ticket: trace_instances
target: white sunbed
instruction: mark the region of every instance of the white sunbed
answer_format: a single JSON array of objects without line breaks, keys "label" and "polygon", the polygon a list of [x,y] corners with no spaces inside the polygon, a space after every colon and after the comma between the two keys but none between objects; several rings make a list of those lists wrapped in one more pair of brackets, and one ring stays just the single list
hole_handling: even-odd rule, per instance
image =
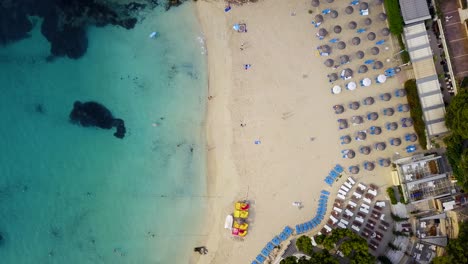
[{"label": "white sunbed", "polygon": [[370,208],[370,206],[366,204],[362,203],[364,204],[361,204],[361,207],[365,208],[369,210]]},{"label": "white sunbed", "polygon": [[344,191],[340,189],[339,191],[338,189],[338,193],[344,196],[348,195],[346,194],[348,193]]},{"label": "white sunbed", "polygon": [[345,211],[346,215],[350,216],[351,217],[354,215],[350,210],[346,209]]},{"label": "white sunbed", "polygon": [[345,196],[341,194],[337,194],[337,197],[342,200],[345,200],[347,198]]},{"label": "white sunbed", "polygon": [[348,180],[353,186],[355,184],[355,180],[350,176],[349,178],[348,176]]},{"label": "white sunbed", "polygon": [[347,182],[344,182],[344,186],[345,184],[347,188],[351,189],[352,187],[352,185]]},{"label": "white sunbed", "polygon": [[361,195],[355,192],[354,191],[353,196],[354,196],[359,199],[362,197]]},{"label": "white sunbed", "polygon": [[358,186],[359,189],[364,190],[368,187],[367,186],[361,183],[359,183]]},{"label": "white sunbed", "polygon": [[381,208],[385,207],[385,202],[381,201],[382,202],[376,202],[375,205]]},{"label": "white sunbed", "polygon": [[347,226],[349,223],[347,220],[342,219],[339,221]]},{"label": "white sunbed", "polygon": [[346,191],[344,192],[349,192],[349,189],[342,185],[340,188],[340,189]]},{"label": "white sunbed", "polygon": [[339,213],[343,212],[341,211],[343,210],[337,207],[334,207],[333,210]]},{"label": "white sunbed", "polygon": [[348,203],[350,206],[355,207],[358,205],[354,202],[350,200]]},{"label": "white sunbed", "polygon": [[353,225],[352,226],[351,228],[358,232],[361,230],[357,227],[358,226]]},{"label": "white sunbed", "polygon": [[369,212],[370,211],[362,207],[361,206],[359,210],[364,213],[368,214]]},{"label": "white sunbed", "polygon": [[385,216],[385,214],[381,214],[380,219],[380,220],[384,220]]},{"label": "white sunbed", "polygon": [[368,192],[369,193],[373,195],[374,196],[378,195],[377,194],[377,191],[372,189],[369,189]]},{"label": "white sunbed", "polygon": [[328,231],[326,232],[331,232],[332,231],[332,227],[331,229],[328,225],[324,225],[324,228]]},{"label": "white sunbed", "polygon": [[346,228],[346,224],[345,226],[341,221],[340,223],[339,221],[338,226],[344,229]]},{"label": "white sunbed", "polygon": [[371,204],[371,200],[368,198],[363,198],[363,201],[369,204]]},{"label": "white sunbed", "polygon": [[355,218],[355,220],[361,223],[365,222],[364,221],[364,218],[363,218],[359,216]]},{"label": "white sunbed", "polygon": [[332,215],[330,215],[330,219],[332,220],[333,224],[335,224],[339,221]]}]

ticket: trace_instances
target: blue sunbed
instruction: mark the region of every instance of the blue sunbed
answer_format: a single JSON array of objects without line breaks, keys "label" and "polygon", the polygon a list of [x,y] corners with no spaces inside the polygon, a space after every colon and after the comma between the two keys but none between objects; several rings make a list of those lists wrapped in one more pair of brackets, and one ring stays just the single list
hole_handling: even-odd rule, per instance
[{"label": "blue sunbed", "polygon": [[274,248],[275,246],[270,242],[268,242],[266,246],[267,249],[271,252]]},{"label": "blue sunbed", "polygon": [[250,263],[253,264],[258,264],[260,263],[255,260],[254,260]]},{"label": "blue sunbed", "polygon": [[259,263],[263,263],[266,259],[263,255],[259,254],[260,255],[257,255],[256,259]]},{"label": "blue sunbed", "polygon": [[292,234],[293,230],[288,226],[286,226],[283,231],[284,232],[289,236]]},{"label": "blue sunbed", "polygon": [[338,173],[336,171],[332,170],[329,175],[331,178],[335,179],[338,175]]},{"label": "blue sunbed", "polygon": [[321,194],[320,198],[327,199],[328,199],[328,195],[324,194]]},{"label": "blue sunbed", "polygon": [[278,236],[275,236],[272,240],[271,242],[275,245],[278,246],[281,242],[281,241]]},{"label": "blue sunbed", "polygon": [[288,237],[286,233],[283,231],[284,232],[280,233],[279,237],[281,240],[282,241],[288,240],[287,239]]},{"label": "blue sunbed", "polygon": [[300,226],[298,225],[296,225],[295,229],[296,227],[296,234],[300,234]]},{"label": "blue sunbed", "polygon": [[267,248],[263,248],[261,251],[261,254],[267,257],[268,257],[268,256],[270,252]]},{"label": "blue sunbed", "polygon": [[344,169],[341,165],[337,164],[334,168],[335,171],[339,173],[342,173]]},{"label": "blue sunbed", "polygon": [[321,190],[321,193],[328,196],[329,194],[330,196],[330,192],[325,190]]}]

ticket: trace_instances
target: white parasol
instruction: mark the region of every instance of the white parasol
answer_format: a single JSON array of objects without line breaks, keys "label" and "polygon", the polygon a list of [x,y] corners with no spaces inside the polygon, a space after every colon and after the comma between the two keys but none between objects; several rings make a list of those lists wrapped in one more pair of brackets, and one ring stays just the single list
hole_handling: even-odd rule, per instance
[{"label": "white parasol", "polygon": [[349,82],[347,85],[347,89],[353,91],[351,90],[355,90],[357,86],[355,82]]},{"label": "white parasol", "polygon": [[332,88],[332,92],[333,94],[337,94],[341,93],[341,87],[337,85]]},{"label": "white parasol", "polygon": [[377,81],[379,83],[384,83],[386,80],[386,76],[382,74],[380,74],[379,76],[378,74]]},{"label": "white parasol", "polygon": [[364,78],[362,81],[363,86],[367,87],[371,85],[371,79],[369,78]]}]

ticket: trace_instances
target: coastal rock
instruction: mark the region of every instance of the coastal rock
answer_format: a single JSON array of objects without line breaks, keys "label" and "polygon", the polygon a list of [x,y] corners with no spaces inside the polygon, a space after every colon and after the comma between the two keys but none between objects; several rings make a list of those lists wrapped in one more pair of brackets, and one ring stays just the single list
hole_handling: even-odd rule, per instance
[{"label": "coastal rock", "polygon": [[72,123],[78,124],[84,127],[88,127],[93,126],[105,129],[110,129],[114,127],[116,128],[116,132],[114,134],[115,137],[120,138],[124,138],[126,131],[125,125],[123,119],[114,118],[111,112],[107,108],[100,104],[96,102],[87,102],[83,103],[79,101],[75,101],[73,109],[70,114],[70,119]]},{"label": "coastal rock", "polygon": [[22,9],[20,4],[15,1],[2,1],[0,4],[0,44],[6,44],[10,42],[20,40],[29,36],[28,32],[32,29],[33,26],[30,20],[28,19],[26,11]]}]

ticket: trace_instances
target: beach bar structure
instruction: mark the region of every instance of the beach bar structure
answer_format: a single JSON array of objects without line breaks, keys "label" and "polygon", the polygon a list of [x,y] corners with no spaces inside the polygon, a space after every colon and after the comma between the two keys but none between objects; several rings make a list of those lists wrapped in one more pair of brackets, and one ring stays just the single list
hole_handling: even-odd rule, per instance
[{"label": "beach bar structure", "polygon": [[433,58],[433,54],[430,45],[424,22],[419,22],[404,27],[404,37],[407,49],[412,64],[418,92],[423,112],[423,117],[429,139],[441,135],[445,134],[449,131],[445,125],[445,107]]},{"label": "beach bar structure", "polygon": [[449,168],[448,163],[444,157],[435,154],[427,155],[427,156],[421,154],[404,158],[394,161],[397,167],[398,183],[402,186],[403,194],[406,200],[413,204],[451,195],[453,186],[449,178],[450,171]]},{"label": "beach bar structure", "polygon": [[423,21],[431,18],[426,0],[399,0],[401,11],[405,24],[407,25]]}]

